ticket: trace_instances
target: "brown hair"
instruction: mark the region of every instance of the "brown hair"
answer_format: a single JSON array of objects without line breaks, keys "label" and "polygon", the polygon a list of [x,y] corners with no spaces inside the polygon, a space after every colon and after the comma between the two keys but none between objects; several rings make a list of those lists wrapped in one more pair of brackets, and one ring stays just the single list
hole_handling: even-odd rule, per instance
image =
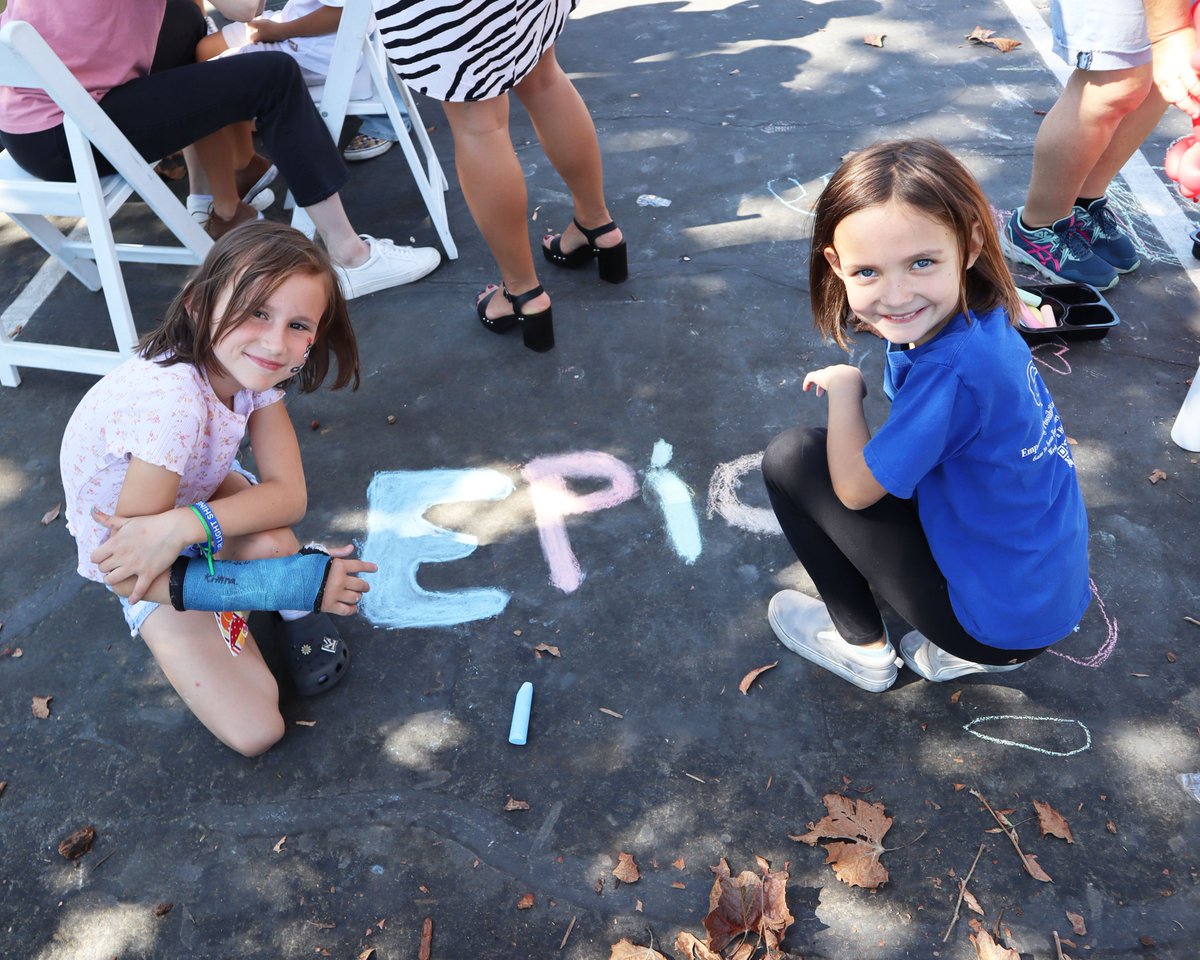
[{"label": "brown hair", "polygon": [[[186,362],[207,371],[222,371],[213,346],[247,320],[289,276],[299,273],[324,277],[328,291],[328,302],[319,322],[314,342],[301,371],[293,378],[305,394],[319,388],[329,371],[331,353],[338,367],[333,390],[352,382],[355,390],[360,383],[358,351],[345,300],[333,266],[326,252],[302,233],[286,225],[265,220],[246,224],[226,234],[213,245],[202,264],[173,300],[157,328],[139,340],[138,353],[165,366]],[[228,287],[228,305],[214,330],[213,321],[217,302]]]},{"label": "brown hair", "polygon": [[973,176],[943,145],[931,139],[880,142],[850,156],[833,175],[817,201],[809,267],[811,303],[815,327],[824,337],[849,350],[848,330],[854,322],[844,287],[823,254],[833,243],[834,232],[839,222],[857,211],[894,200],[909,205],[950,229],[956,236],[961,264],[966,265],[975,228],[979,228],[983,247],[973,266],[963,270],[960,286],[959,310],[981,312],[1003,305],[1014,326],[1020,315],[1020,303],[1012,277],[1002,255],[990,205]]}]

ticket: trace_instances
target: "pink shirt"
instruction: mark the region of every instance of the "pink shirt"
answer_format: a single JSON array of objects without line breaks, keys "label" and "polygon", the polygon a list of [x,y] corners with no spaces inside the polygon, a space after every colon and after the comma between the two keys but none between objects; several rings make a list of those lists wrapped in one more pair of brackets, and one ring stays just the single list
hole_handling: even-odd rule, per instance
[{"label": "pink shirt", "polygon": [[108,514],[114,512],[131,457],[166,468],[182,477],[174,505],[181,506],[208,499],[230,472],[252,412],[280,400],[284,391],[275,388],[261,393],[242,391],[235,395],[232,411],[218,399],[201,370],[184,362],[166,368],[138,357],[122,363],[87,392],[66,426],[59,458],[65,494],[67,526],[77,543],[79,574],[89,579],[103,581],[103,573],[90,561],[91,552],[108,538],[109,531],[93,519],[90,512],[93,506]]},{"label": "pink shirt", "polygon": [[[149,73],[167,0],[8,0],[6,11],[0,14],[0,24],[23,19],[33,25],[88,92],[98,101],[114,87]],[[15,134],[32,133],[52,128],[62,121],[62,112],[44,91],[0,86],[0,129]]]}]

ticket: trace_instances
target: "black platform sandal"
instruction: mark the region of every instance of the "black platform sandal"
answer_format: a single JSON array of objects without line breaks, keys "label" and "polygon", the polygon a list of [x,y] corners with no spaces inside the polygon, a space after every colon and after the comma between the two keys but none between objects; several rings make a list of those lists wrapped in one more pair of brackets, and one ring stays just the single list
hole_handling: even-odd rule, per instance
[{"label": "black platform sandal", "polygon": [[310,696],[324,692],[338,683],[347,673],[350,662],[349,654],[336,626],[328,614],[319,611],[293,621],[281,621],[278,626],[280,636],[279,651],[284,672],[298,696]]},{"label": "black platform sandal", "polygon": [[[477,315],[484,328],[498,334],[507,333],[520,323],[522,327],[523,342],[526,347],[537,352],[546,352],[554,346],[552,306],[534,314],[523,314],[522,307],[529,301],[545,293],[540,285],[528,291],[514,296],[502,285],[480,297],[477,303]],[[494,318],[487,317],[486,308],[498,291],[512,305],[514,313]]]},{"label": "black platform sandal", "polygon": [[627,245],[624,239],[613,247],[603,248],[596,246],[596,238],[618,229],[613,221],[594,229],[584,228],[577,220],[572,221],[588,243],[568,253],[564,253],[561,248],[562,235],[554,238],[548,246],[543,244],[543,254],[548,261],[560,267],[574,269],[587,266],[593,258],[597,259],[599,279],[612,283],[621,283],[628,277],[627,256]]}]

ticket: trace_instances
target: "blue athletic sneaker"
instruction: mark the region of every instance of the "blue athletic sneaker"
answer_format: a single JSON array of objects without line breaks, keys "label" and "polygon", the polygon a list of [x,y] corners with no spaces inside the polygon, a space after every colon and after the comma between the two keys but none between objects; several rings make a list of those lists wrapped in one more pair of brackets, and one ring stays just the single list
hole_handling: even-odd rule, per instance
[{"label": "blue athletic sneaker", "polygon": [[1021,224],[1020,217],[1023,207],[1019,207],[1013,213],[1001,236],[1001,244],[1005,254],[1012,260],[1032,266],[1040,273],[1055,282],[1088,284],[1100,290],[1106,290],[1118,282],[1119,274],[1112,265],[1091,251],[1088,239],[1074,211],[1049,226],[1028,230]]},{"label": "blue athletic sneaker", "polygon": [[1140,266],[1140,259],[1133,243],[1120,224],[1108,208],[1108,198],[1104,196],[1092,201],[1087,208],[1075,206],[1072,212],[1093,253],[1107,262],[1120,274],[1131,272]]}]

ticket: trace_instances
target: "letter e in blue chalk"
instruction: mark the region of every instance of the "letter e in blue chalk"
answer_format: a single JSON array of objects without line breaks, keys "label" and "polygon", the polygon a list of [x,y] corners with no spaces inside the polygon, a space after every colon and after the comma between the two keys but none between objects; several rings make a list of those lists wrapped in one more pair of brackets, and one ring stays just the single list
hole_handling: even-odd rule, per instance
[{"label": "letter e in blue chalk", "polygon": [[517,693],[515,700],[509,736],[509,743],[516,745],[526,745],[533,693],[533,684],[527,681],[522,684]]}]

